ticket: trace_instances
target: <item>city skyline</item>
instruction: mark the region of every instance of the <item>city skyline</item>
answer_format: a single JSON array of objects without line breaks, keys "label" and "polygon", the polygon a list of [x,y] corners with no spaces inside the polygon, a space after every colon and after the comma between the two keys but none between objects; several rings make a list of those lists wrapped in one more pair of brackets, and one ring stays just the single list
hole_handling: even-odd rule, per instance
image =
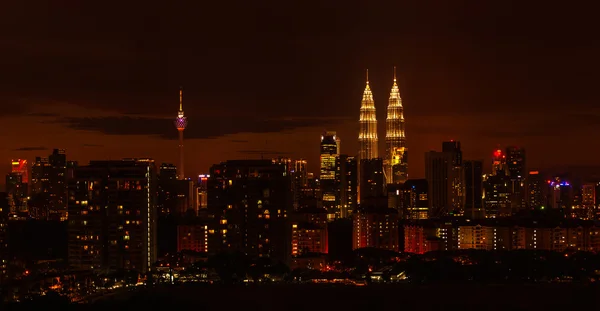
[{"label": "city skyline", "polygon": [[[398,83],[405,108],[411,178],[424,177],[424,152],[438,150],[442,141],[461,140],[465,159],[483,159],[487,169],[493,149],[515,144],[528,150],[528,167],[542,169],[559,165],[593,165],[600,146],[589,137],[600,127],[593,77],[598,70],[598,42],[591,39],[585,17],[572,18],[568,8],[543,8],[523,3],[514,11],[509,1],[504,8],[486,4],[468,8],[448,6],[442,10],[417,14],[421,6],[391,8],[395,18],[374,18],[387,12],[374,6],[364,19],[351,19],[358,11],[349,10],[336,24],[329,19],[334,10],[261,10],[260,6],[227,10],[231,20],[215,33],[203,30],[221,24],[218,17],[203,13],[202,18],[195,18],[193,5],[178,9],[178,21],[161,24],[160,32],[148,32],[136,25],[158,25],[143,18],[158,13],[153,7],[142,8],[138,15],[117,12],[88,7],[50,8],[47,15],[31,11],[14,2],[2,14],[2,24],[12,32],[3,39],[0,58],[5,74],[0,79],[0,99],[4,105],[0,117],[7,130],[1,134],[5,145],[0,151],[0,173],[7,174],[11,159],[44,156],[54,148],[66,148],[68,158],[81,161],[135,157],[152,157],[158,162],[177,163],[177,133],[172,123],[178,85],[186,86],[186,115],[192,123],[186,131],[186,169],[188,177],[207,172],[210,165],[229,159],[256,158],[280,155],[308,159],[309,171],[318,172],[319,138],[323,131],[336,131],[342,141],[342,153],[353,155],[358,152],[358,112],[364,84],[364,69],[370,68],[370,80],[379,120],[385,120],[390,84],[390,67],[398,66]],[[550,17],[559,13],[569,21],[557,26]],[[385,137],[385,129],[379,125],[378,137]],[[220,11],[219,4],[210,4],[212,11]],[[304,24],[303,19],[312,20],[313,26]],[[384,146],[379,144],[379,155],[384,154]],[[562,148],[553,148],[559,140]],[[332,37],[323,37],[323,30]]]}]

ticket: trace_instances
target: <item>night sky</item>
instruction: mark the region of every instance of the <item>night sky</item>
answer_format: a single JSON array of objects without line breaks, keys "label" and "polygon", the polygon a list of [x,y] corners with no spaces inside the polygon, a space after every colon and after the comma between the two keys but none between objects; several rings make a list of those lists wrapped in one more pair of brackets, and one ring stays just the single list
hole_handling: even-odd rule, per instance
[{"label": "night sky", "polygon": [[0,142],[0,175],[9,172],[11,158],[47,156],[53,148],[67,148],[68,158],[85,163],[91,159],[119,159],[123,157],[151,157],[160,162],[177,163],[177,132],[172,124],[178,110],[178,87],[184,86],[184,109],[190,123],[186,132],[186,171],[189,176],[206,172],[211,164],[230,159],[270,157],[276,155],[308,159],[311,170],[317,172],[320,135],[323,130],[336,130],[342,141],[342,153],[357,154],[360,101],[365,82],[365,68],[369,70],[379,121],[380,155],[384,149],[385,110],[392,83],[393,65],[398,67],[398,80],[405,111],[409,157],[409,177],[424,177],[424,152],[441,148],[441,141],[454,139],[462,142],[465,159],[489,159],[494,148],[511,144],[527,148],[529,168],[545,168],[560,165],[596,165],[600,146],[595,136],[600,129],[598,82],[600,43],[597,32],[597,11],[563,2],[553,8],[551,2],[525,1],[335,1],[129,1],[89,3],[85,1],[41,1],[37,4],[4,0],[0,5]]}]

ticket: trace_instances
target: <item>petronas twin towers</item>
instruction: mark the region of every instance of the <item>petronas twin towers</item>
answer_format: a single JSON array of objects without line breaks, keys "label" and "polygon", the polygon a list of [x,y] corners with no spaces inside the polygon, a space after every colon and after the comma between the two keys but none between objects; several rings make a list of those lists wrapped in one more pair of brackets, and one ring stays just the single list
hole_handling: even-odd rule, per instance
[{"label": "petronas twin towers", "polygon": [[[407,179],[407,171],[408,167],[405,128],[405,122],[403,114],[403,108],[399,90],[396,80],[396,71],[394,66],[393,83],[388,102],[386,124],[386,149],[383,164],[383,168],[385,179],[387,184],[397,184],[404,183]],[[376,110],[372,92],[369,84],[368,73],[367,69],[367,77],[366,86],[364,91],[360,109],[359,156],[360,160],[368,160],[379,158],[378,151],[378,142]]]}]

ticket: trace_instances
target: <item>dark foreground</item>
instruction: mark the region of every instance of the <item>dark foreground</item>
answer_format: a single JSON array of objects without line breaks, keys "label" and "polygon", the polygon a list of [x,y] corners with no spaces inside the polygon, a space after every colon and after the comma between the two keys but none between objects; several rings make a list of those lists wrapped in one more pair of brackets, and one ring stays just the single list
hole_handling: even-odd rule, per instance
[{"label": "dark foreground", "polygon": [[361,287],[352,287],[332,285],[299,285],[221,286],[185,285],[148,289],[135,293],[129,293],[100,300],[84,309],[103,310],[130,310],[134,309],[159,310],[171,310],[181,307],[192,307],[196,310],[338,310],[395,310],[409,308],[421,310],[526,310],[596,310],[600,308],[600,286],[594,285],[566,284],[501,285],[452,284],[418,285],[400,284],[402,285],[377,285]]}]

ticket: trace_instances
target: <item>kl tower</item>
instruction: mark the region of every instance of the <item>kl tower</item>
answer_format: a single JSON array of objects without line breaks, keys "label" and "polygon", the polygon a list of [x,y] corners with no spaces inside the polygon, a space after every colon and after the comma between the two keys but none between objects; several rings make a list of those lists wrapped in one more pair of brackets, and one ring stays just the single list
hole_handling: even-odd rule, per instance
[{"label": "kl tower", "polygon": [[185,180],[184,163],[184,147],[183,143],[184,139],[184,131],[187,126],[187,119],[184,115],[184,112],[182,106],[182,88],[180,88],[179,95],[179,107],[178,116],[174,122],[179,134],[179,162],[177,176],[179,180]]}]

